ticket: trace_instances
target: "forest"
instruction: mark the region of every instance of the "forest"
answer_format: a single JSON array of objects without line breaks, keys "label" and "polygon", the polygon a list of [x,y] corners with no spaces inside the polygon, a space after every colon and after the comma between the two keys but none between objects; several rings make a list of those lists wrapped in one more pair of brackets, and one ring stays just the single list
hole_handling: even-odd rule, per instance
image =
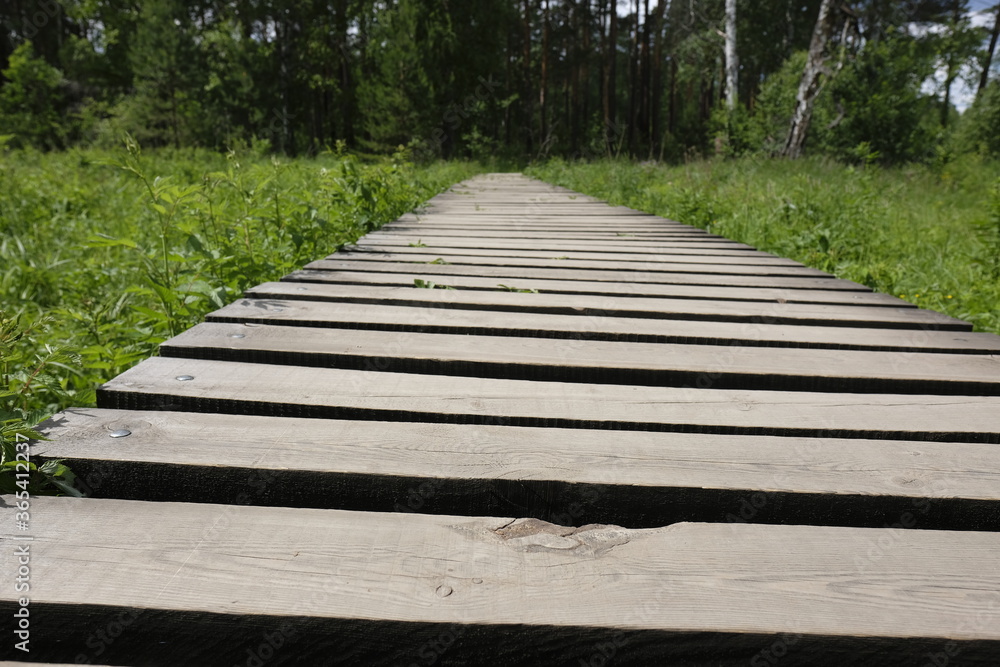
[{"label": "forest", "polygon": [[316,154],[339,146],[363,153],[388,154],[405,145],[418,157],[538,159],[616,157],[675,162],[717,155],[828,155],[841,160],[912,161],[970,152],[1000,153],[1000,85],[993,69],[1000,8],[985,0],[513,0],[248,0],[237,2],[214,0],[9,0],[0,9],[0,139],[10,147],[116,146],[126,131],[144,146],[199,146],[217,150],[255,142],[284,155]]}]

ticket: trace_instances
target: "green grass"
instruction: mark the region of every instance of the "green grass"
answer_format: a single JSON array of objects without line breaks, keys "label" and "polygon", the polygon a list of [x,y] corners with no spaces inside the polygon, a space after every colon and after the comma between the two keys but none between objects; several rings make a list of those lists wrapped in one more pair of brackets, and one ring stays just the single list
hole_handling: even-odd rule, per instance
[{"label": "green grass", "polygon": [[585,163],[556,160],[528,169],[530,175],[620,204],[675,219],[788,258],[973,323],[977,330],[1000,333],[1000,164],[967,157],[949,164],[886,169],[853,167],[818,159],[793,161],[747,159],[706,161],[682,166],[648,165],[619,161]]},{"label": "green grass", "polygon": [[278,278],[403,214],[446,187],[480,170],[475,164],[456,162],[414,166],[401,155],[365,163],[350,156],[329,154],[313,159],[284,160],[246,153],[225,155],[193,150],[142,152],[132,143],[112,154],[92,150],[61,153],[0,152],[0,322],[11,328],[3,370],[5,391],[0,409],[12,423],[71,406],[92,405],[95,387],[155,352],[158,343],[201,320],[205,314],[238,298],[246,287]]}]

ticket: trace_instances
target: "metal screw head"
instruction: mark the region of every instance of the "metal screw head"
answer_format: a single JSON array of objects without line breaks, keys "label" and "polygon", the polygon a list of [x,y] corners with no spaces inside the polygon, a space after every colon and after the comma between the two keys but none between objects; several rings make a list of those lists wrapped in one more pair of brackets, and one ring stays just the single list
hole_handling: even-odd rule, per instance
[{"label": "metal screw head", "polygon": [[131,431],[123,428],[110,432],[109,435],[112,438],[119,438],[126,437],[131,435]]},{"label": "metal screw head", "polygon": [[276,307],[274,308],[270,308],[271,312],[274,312],[279,313],[284,311],[284,308],[280,307]]},{"label": "metal screw head", "polygon": [[230,334],[227,336],[231,338],[240,339],[245,338],[245,334],[235,333],[234,334]]},{"label": "metal screw head", "polygon": [[194,376],[188,375],[180,375],[175,377],[175,379],[179,381],[190,381],[194,379]]},{"label": "metal screw head", "polygon": [[296,287],[297,291],[307,291],[308,288],[304,287]]}]

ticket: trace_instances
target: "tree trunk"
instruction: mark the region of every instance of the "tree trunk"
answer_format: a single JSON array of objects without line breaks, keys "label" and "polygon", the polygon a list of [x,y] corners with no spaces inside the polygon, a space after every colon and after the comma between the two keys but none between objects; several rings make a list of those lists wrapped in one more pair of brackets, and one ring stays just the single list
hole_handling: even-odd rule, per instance
[{"label": "tree trunk", "polygon": [[634,19],[632,39],[629,62],[629,86],[630,90],[627,135],[627,141],[630,155],[635,155],[635,148],[638,100],[639,90],[639,77],[638,66],[640,42],[639,30],[640,6],[640,0],[634,0]]},{"label": "tree trunk", "polygon": [[548,73],[550,29],[549,10],[549,0],[541,0],[543,7],[543,26],[541,62],[541,73],[539,93],[540,119],[540,140],[543,151],[548,139],[547,106]]},{"label": "tree trunk", "polygon": [[[940,120],[942,128],[948,128],[951,105],[951,88],[957,75],[957,66],[955,54],[952,51],[947,54],[946,61],[946,76],[944,84],[944,92],[941,110],[941,116]],[[961,17],[961,2],[955,0],[953,3],[953,13],[951,29],[953,35],[958,31]]]},{"label": "tree trunk", "polygon": [[523,4],[524,12],[524,37],[523,52],[524,86],[523,108],[524,112],[524,139],[526,152],[530,155],[532,151],[532,133],[533,119],[532,100],[533,92],[531,88],[531,11],[530,0],[524,0]]},{"label": "tree trunk", "polygon": [[796,104],[786,142],[781,154],[786,157],[794,159],[800,157],[811,119],[814,103],[821,89],[820,78],[824,67],[826,47],[833,27],[832,0],[822,0],[812,37],[806,64],[796,97]]},{"label": "tree trunk", "polygon": [[651,119],[650,132],[653,139],[651,146],[651,151],[658,147],[662,156],[662,115],[661,110],[662,90],[663,44],[664,40],[663,29],[664,12],[666,5],[666,0],[659,0],[654,11],[653,60],[649,114]]},{"label": "tree trunk", "polygon": [[1000,32],[1000,3],[997,7],[997,15],[996,15],[990,41],[980,79],[979,85],[977,91],[977,98],[980,96],[987,85],[989,77],[989,72]]},{"label": "tree trunk", "polygon": [[610,0],[609,5],[609,46],[607,56],[607,85],[605,105],[607,110],[607,115],[604,129],[607,148],[610,154],[612,140],[617,141],[618,133],[617,128],[617,106],[616,102],[617,82],[617,58],[618,20],[615,0]]},{"label": "tree trunk", "polygon": [[737,38],[736,9],[736,0],[726,0],[725,43],[726,78],[726,100],[727,106],[730,111],[735,108],[738,97],[738,66],[736,42]]}]

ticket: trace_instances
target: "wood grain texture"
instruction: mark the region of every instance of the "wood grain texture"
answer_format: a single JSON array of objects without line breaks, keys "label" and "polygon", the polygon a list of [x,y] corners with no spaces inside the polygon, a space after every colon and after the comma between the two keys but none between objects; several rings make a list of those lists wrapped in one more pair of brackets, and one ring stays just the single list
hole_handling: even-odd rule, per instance
[{"label": "wood grain texture", "polygon": [[[501,426],[311,419],[81,408],[58,414],[41,427],[48,440],[33,444],[32,458],[60,458],[78,473],[79,487],[92,497],[494,516],[504,514],[536,518],[562,525],[610,523],[633,528],[662,526],[681,521],[787,523],[881,527],[901,523],[921,529],[1000,531],[1000,449],[996,445],[818,438],[814,439],[703,434],[600,431]],[[128,429],[127,437],[111,438],[110,432]]]},{"label": "wood grain texture", "polygon": [[462,275],[510,278],[531,278],[604,282],[626,282],[630,284],[644,284],[711,285],[741,287],[787,289],[831,290],[861,292],[871,292],[869,288],[854,282],[832,278],[828,276],[810,277],[769,276],[674,272],[654,270],[605,270],[589,268],[511,266],[456,262],[447,264],[409,261],[408,257],[400,256],[399,261],[386,260],[375,254],[356,254],[340,253],[308,264],[303,268],[310,270],[336,270],[386,272],[408,272],[418,271],[433,275]]},{"label": "wood grain texture", "polygon": [[387,225],[361,238],[379,237],[383,238],[416,235],[429,238],[471,235],[478,238],[565,240],[601,240],[628,243],[653,243],[677,238],[682,239],[722,238],[697,229],[670,231],[647,231],[625,232],[602,229],[598,226],[584,229],[549,229],[539,226],[536,230],[521,226],[502,224],[491,226],[484,223],[471,223],[466,226],[450,226],[437,223],[429,223],[407,225],[399,224]]},{"label": "wood grain texture", "polygon": [[514,256],[521,250],[557,253],[571,253],[582,252],[614,259],[615,255],[657,256],[675,250],[733,250],[745,252],[756,252],[753,247],[731,241],[716,241],[709,239],[677,239],[655,243],[631,243],[607,241],[573,241],[534,239],[527,239],[523,241],[496,239],[482,239],[466,236],[446,236],[419,238],[416,234],[411,237],[393,236],[361,237],[355,245],[366,247],[411,247],[422,242],[428,249],[424,253],[446,248],[455,249],[502,250]]},{"label": "wood grain texture", "polygon": [[[823,437],[878,438],[962,442],[1000,442],[1000,397],[749,391],[584,384],[444,376],[241,363],[160,357],[148,359],[98,388],[99,408],[170,410],[307,417],[498,424],[502,425]],[[176,379],[191,376],[190,382]]]},{"label": "wood grain texture", "polygon": [[[597,524],[572,530],[529,519],[479,518],[86,499],[38,498],[32,503],[35,516],[32,608],[50,621],[39,623],[39,640],[52,628],[64,630],[63,642],[38,642],[52,654],[67,656],[84,648],[77,643],[111,614],[130,609],[129,630],[107,648],[110,659],[162,665],[165,656],[219,664],[263,634],[265,623],[300,640],[287,649],[318,664],[314,638],[326,634],[325,655],[367,664],[404,664],[444,628],[470,633],[437,653],[450,661],[479,657],[501,665],[587,659],[602,636],[619,637],[617,662],[636,664],[682,659],[741,664],[771,646],[779,632],[796,637],[796,656],[819,657],[817,664],[844,664],[845,656],[882,653],[890,663],[903,664],[951,641],[969,664],[983,664],[996,655],[1000,632],[995,622],[1000,576],[994,566],[1000,534],[902,530],[885,551],[873,551],[878,529],[683,523],[660,529],[635,530]],[[0,610],[9,614],[15,593],[7,586],[0,594]],[[0,565],[10,572],[17,556],[9,548],[0,552]],[[142,629],[160,626],[152,643]]]},{"label": "wood grain texture", "polygon": [[564,253],[585,252],[608,255],[622,253],[659,255],[678,249],[755,251],[751,246],[723,239],[681,237],[664,241],[646,242],[603,240],[585,241],[530,239],[520,240],[515,237],[505,239],[481,238],[477,235],[465,236],[443,236],[422,238],[417,234],[394,234],[388,235],[370,234],[358,240],[358,245],[371,246],[406,246],[423,242],[428,248],[483,248],[505,250],[513,254],[521,250],[555,251]]},{"label": "wood grain texture", "polygon": [[[417,248],[420,252],[429,253],[447,250],[449,254],[466,254],[475,255],[483,251],[503,251],[499,252],[489,252],[487,256],[509,255],[514,256],[523,256],[523,250],[534,254],[526,256],[551,256],[583,254],[583,258],[604,259],[634,259],[634,255],[641,255],[644,260],[651,254],[659,261],[667,257],[671,261],[757,265],[791,266],[802,267],[802,263],[753,250],[702,247],[695,245],[648,245],[623,243],[615,245],[596,241],[592,249],[574,243],[575,248],[570,248],[565,240],[557,239],[546,241],[542,239],[523,241],[514,246],[503,241],[496,243],[488,239],[480,239],[475,231],[470,231],[465,243],[437,244],[435,237],[414,234],[413,239],[393,234],[378,236],[371,234],[361,238],[353,245],[357,247],[390,246],[394,248]],[[397,252],[386,247],[384,252]]]},{"label": "wood grain texture", "polygon": [[448,290],[311,283],[307,285],[285,282],[261,284],[246,291],[247,296],[260,299],[299,299],[430,307],[469,308],[483,310],[532,312],[587,316],[693,320],[775,324],[817,325],[851,327],[971,331],[970,324],[933,311],[909,308],[790,303],[772,303],[655,298],[562,294],[530,294],[511,292],[488,292],[465,290]]},{"label": "wood grain texture", "polygon": [[585,340],[596,340],[740,346],[791,347],[908,352],[931,352],[943,354],[1000,354],[1000,337],[986,333],[788,325],[724,322],[711,322],[549,314],[542,313],[421,307],[276,299],[242,299],[208,315],[207,321],[398,331],[409,331]]},{"label": "wood grain texture", "polygon": [[408,213],[385,225],[381,229],[391,230],[399,227],[422,226],[461,227],[466,229],[485,228],[499,228],[506,225],[515,230],[528,229],[551,230],[590,229],[604,232],[611,231],[620,231],[626,233],[634,231],[698,232],[707,233],[705,230],[649,214],[636,215],[629,217],[615,216],[601,217],[592,215],[568,217],[564,216],[533,214],[529,216],[514,214],[447,214],[441,213],[430,216],[420,213]]},{"label": "wood grain texture", "polygon": [[376,358],[383,371],[551,381],[660,386],[691,386],[722,389],[756,389],[829,392],[1000,395],[1000,357],[981,355],[898,354],[894,352],[844,351],[731,346],[725,350],[712,346],[525,338],[512,345],[509,337],[346,330],[277,326],[246,327],[242,324],[201,323],[161,344],[160,356],[334,368],[368,369]]},{"label": "wood grain texture", "polygon": [[497,281],[495,277],[430,272],[426,273],[411,267],[411,273],[378,272],[375,267],[367,271],[344,271],[300,270],[283,277],[282,281],[413,287],[416,280],[430,281],[438,285],[492,291],[534,290],[541,293],[585,294],[630,297],[658,297],[709,300],[723,300],[880,306],[900,308],[917,308],[913,304],[889,295],[871,292],[836,290],[771,289],[756,287],[672,285],[649,283],[607,282],[578,280],[556,280],[518,277],[509,284]]},{"label": "wood grain texture", "polygon": [[507,250],[495,248],[425,248],[402,244],[394,246],[354,245],[345,247],[344,251],[353,255],[365,254],[398,257],[398,261],[419,262],[445,261],[456,263],[496,264],[500,266],[549,266],[553,268],[610,269],[623,269],[629,271],[686,271],[690,273],[725,273],[771,275],[808,276],[833,279],[830,274],[794,264],[769,265],[744,261],[755,256],[743,251],[731,256],[739,258],[744,267],[734,266],[738,263],[715,263],[715,253],[705,250],[693,249],[686,253],[679,247],[676,252],[653,254],[618,252],[614,253],[576,252],[563,251],[559,249],[547,250],[526,249],[522,250]]},{"label": "wood grain texture", "polygon": [[497,202],[484,205],[456,202],[438,205],[432,202],[422,209],[422,215],[430,215],[487,216],[491,215],[525,217],[557,216],[566,219],[580,220],[591,219],[608,219],[625,220],[635,217],[654,220],[658,217],[647,213],[623,207],[613,207],[597,204],[586,206],[570,206],[565,204],[524,202],[513,203]]}]

